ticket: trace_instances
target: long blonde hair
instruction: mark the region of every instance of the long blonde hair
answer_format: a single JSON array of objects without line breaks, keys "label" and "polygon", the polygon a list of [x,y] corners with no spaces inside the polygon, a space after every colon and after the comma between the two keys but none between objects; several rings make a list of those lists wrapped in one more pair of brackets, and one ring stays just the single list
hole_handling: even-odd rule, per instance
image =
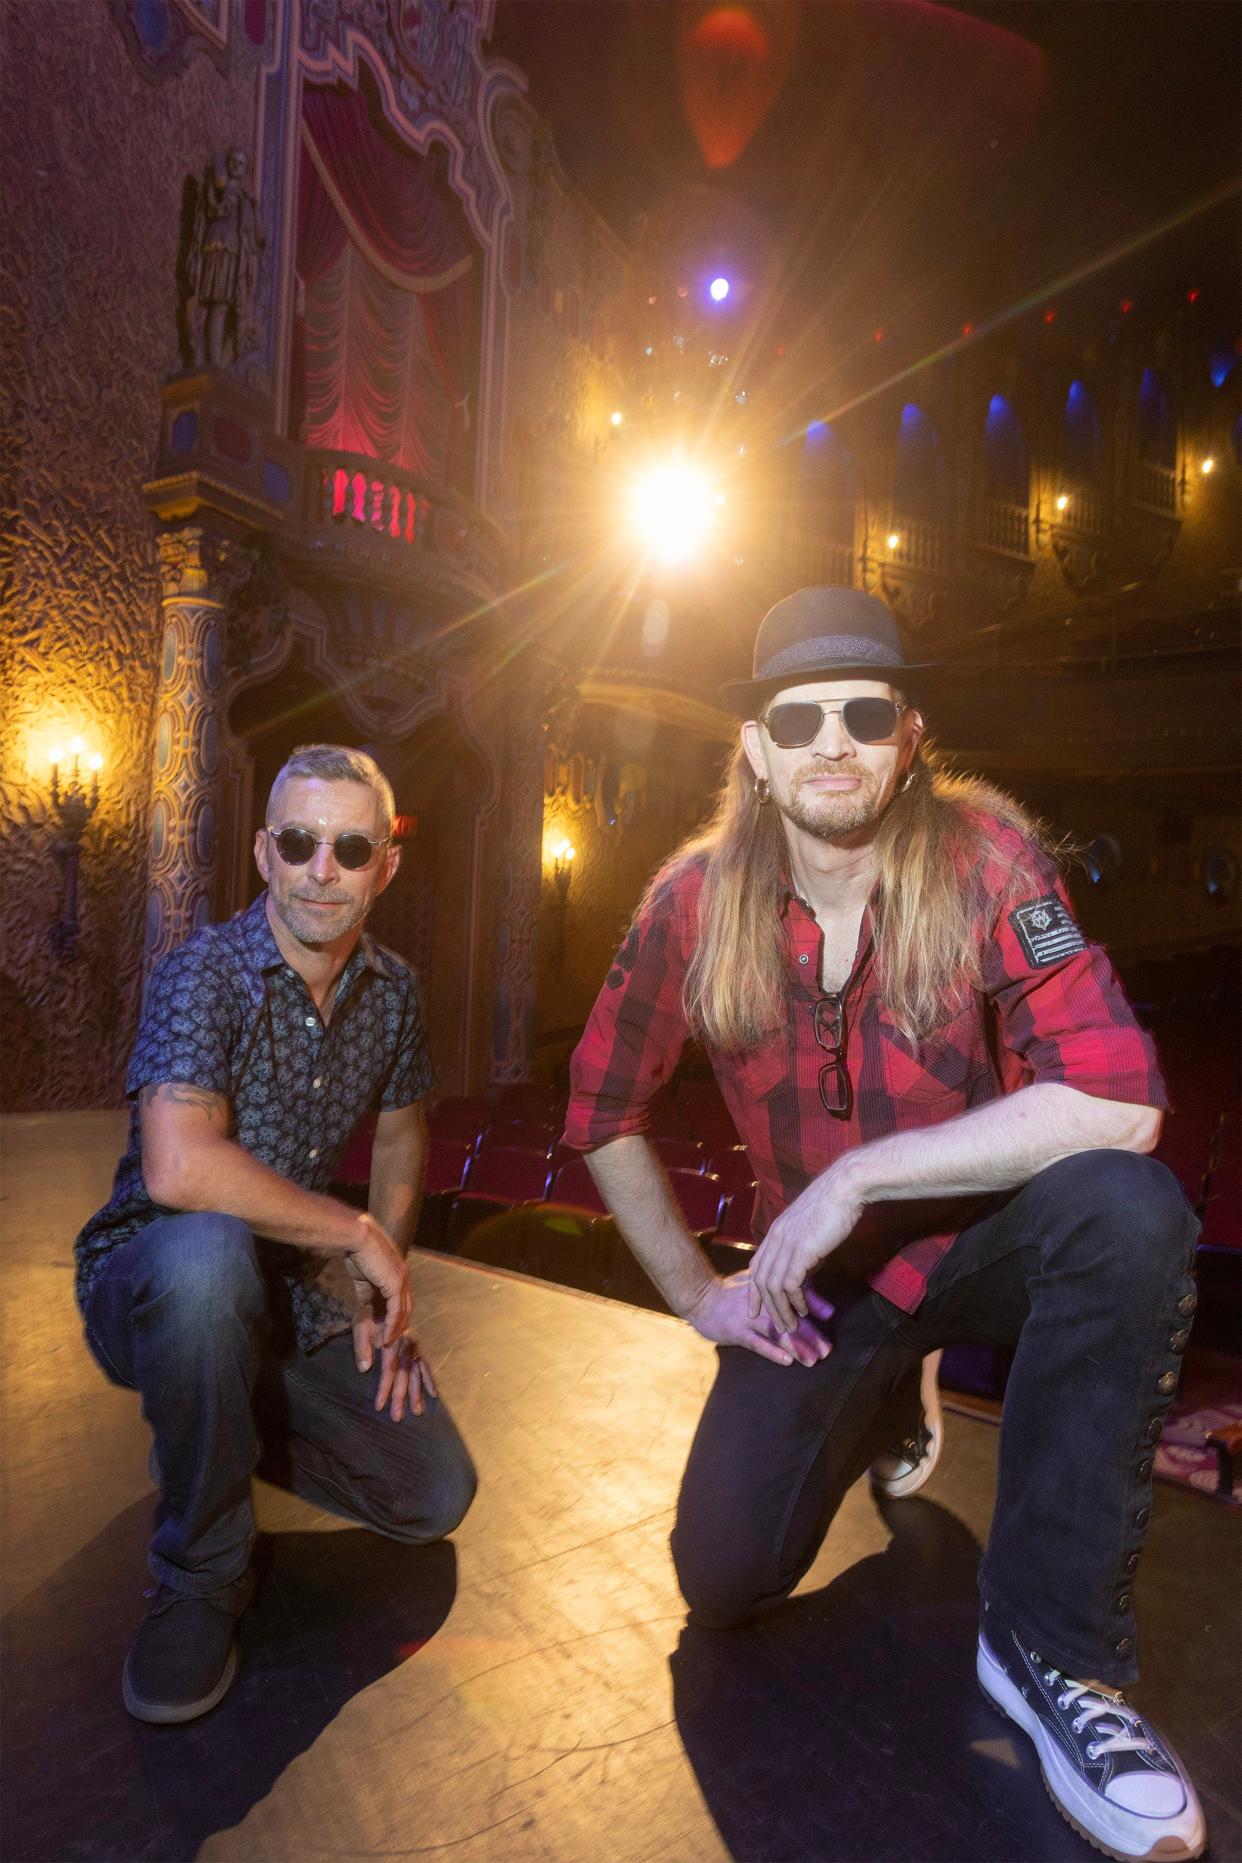
[{"label": "long blonde hair", "polygon": [[[879,881],[871,903],[879,993],[896,1026],[913,1041],[922,1038],[963,1005],[980,980],[976,927],[986,865],[1002,860],[1016,880],[1035,877],[1020,852],[1016,859],[998,848],[991,818],[1046,852],[1051,850],[1046,831],[1011,798],[977,778],[952,774],[925,738],[905,787],[886,808],[875,837]],[[780,1026],[786,1015],[783,929],[776,907],[788,879],[787,848],[778,810],[760,803],[751,767],[740,744],[729,767],[712,819],[671,857],[648,887],[642,908],[651,906],[690,864],[703,867],[696,948],[686,974],[682,1001],[693,1031],[710,1046],[730,1053],[751,1047]]]}]

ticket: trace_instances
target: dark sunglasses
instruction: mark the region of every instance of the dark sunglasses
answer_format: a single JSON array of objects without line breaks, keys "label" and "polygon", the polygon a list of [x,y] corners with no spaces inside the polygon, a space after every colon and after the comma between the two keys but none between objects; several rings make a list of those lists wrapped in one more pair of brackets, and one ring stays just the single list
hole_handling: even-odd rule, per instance
[{"label": "dark sunglasses", "polygon": [[272,838],[283,862],[291,866],[303,866],[312,860],[319,845],[331,845],[336,863],[345,870],[358,870],[368,866],[376,849],[387,846],[391,837],[374,840],[360,832],[352,831],[341,834],[334,841],[318,840],[309,830],[289,827],[277,831],[268,826],[267,831]]},{"label": "dark sunglasses", "polygon": [[852,1085],[844,1061],[846,1029],[843,1007],[839,996],[828,994],[813,1004],[813,1025],[815,1040],[828,1057],[819,1072],[818,1087],[822,1105],[833,1117],[848,1118],[852,1110]]},{"label": "dark sunglasses", "polygon": [[839,706],[817,701],[789,701],[773,705],[760,719],[775,744],[781,748],[805,747],[816,740],[828,711],[839,715],[846,733],[858,744],[871,744],[885,741],[893,735],[899,718],[908,706],[883,697],[855,697],[843,701]]}]

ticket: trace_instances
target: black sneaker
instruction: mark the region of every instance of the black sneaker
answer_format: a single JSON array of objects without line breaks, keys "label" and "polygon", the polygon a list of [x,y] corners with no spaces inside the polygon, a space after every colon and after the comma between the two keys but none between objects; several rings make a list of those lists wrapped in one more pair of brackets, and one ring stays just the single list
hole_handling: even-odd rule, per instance
[{"label": "black sneaker", "polygon": [[905,1498],[917,1492],[924,1486],[936,1467],[943,1445],[943,1418],[938,1381],[942,1353],[938,1350],[924,1358],[920,1386],[922,1413],[916,1428],[889,1453],[877,1459],[869,1471],[871,1483],[878,1494],[890,1499]]},{"label": "black sneaker", "polygon": [[235,1677],[238,1660],[235,1639],[236,1622],[249,1603],[254,1587],[248,1572],[235,1581],[202,1597],[189,1596],[162,1585],[156,1588],[152,1602],[130,1648],[123,1672],[123,1701],[129,1713],[140,1720],[161,1724],[183,1723],[205,1714],[225,1696]]},{"label": "black sneaker", "polygon": [[1169,1863],[1200,1857],[1206,1845],[1206,1825],[1194,1787],[1170,1745],[1114,1691],[1074,1681],[1026,1648],[1014,1633],[993,1625],[994,1646],[980,1634],[976,1674],[987,1699],[1033,1739],[1047,1791],[1066,1820],[1097,1849],[1124,1863],[1140,1859]]}]

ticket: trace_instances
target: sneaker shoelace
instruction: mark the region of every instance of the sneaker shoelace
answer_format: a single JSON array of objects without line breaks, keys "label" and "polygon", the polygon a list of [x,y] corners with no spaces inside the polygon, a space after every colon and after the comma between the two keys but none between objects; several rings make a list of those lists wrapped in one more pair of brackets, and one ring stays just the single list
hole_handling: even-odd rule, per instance
[{"label": "sneaker shoelace", "polygon": [[1081,1704],[1071,1724],[1076,1735],[1095,1722],[1115,1716],[1116,1725],[1101,1725],[1093,1728],[1093,1737],[1087,1747],[1088,1758],[1095,1760],[1110,1752],[1156,1752],[1156,1747],[1144,1731],[1141,1717],[1124,1702],[1117,1701],[1070,1679],[1054,1669],[1045,1671],[1045,1681],[1050,1687],[1059,1682],[1064,1684],[1056,1699],[1058,1709],[1064,1713]]}]

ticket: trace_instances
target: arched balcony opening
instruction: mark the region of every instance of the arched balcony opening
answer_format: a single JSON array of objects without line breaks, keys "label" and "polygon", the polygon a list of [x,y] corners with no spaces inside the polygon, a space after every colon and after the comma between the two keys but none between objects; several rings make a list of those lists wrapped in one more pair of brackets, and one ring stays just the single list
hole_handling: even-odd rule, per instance
[{"label": "arched balcony opening", "polygon": [[938,431],[926,410],[911,402],[903,408],[899,423],[893,493],[894,510],[899,524],[903,520],[917,520],[929,523],[943,523],[946,509],[946,490],[943,451]]},{"label": "arched balcony opening", "polygon": [[797,456],[794,495],[797,580],[806,583],[852,584],[857,475],[849,448],[836,428],[820,419],[809,424]]},{"label": "arched balcony opening", "polygon": [[986,546],[1026,557],[1029,550],[1030,459],[1023,426],[1009,398],[998,393],[991,396],[984,424],[982,444],[982,495],[977,514],[977,536]]},{"label": "arched balcony opening", "polygon": [[1158,371],[1148,368],[1143,371],[1139,386],[1136,431],[1134,493],[1137,502],[1168,516],[1175,516],[1177,508],[1176,479],[1176,423],[1171,410],[1168,390],[1164,379]]},{"label": "arched balcony opening", "polygon": [[441,150],[421,155],[401,145],[385,119],[376,86],[364,65],[357,89],[308,86],[303,96],[296,236],[297,307],[291,361],[291,435],[313,449],[375,459],[470,498],[475,494],[472,406],[478,383],[481,260],[461,206],[449,189]]}]

